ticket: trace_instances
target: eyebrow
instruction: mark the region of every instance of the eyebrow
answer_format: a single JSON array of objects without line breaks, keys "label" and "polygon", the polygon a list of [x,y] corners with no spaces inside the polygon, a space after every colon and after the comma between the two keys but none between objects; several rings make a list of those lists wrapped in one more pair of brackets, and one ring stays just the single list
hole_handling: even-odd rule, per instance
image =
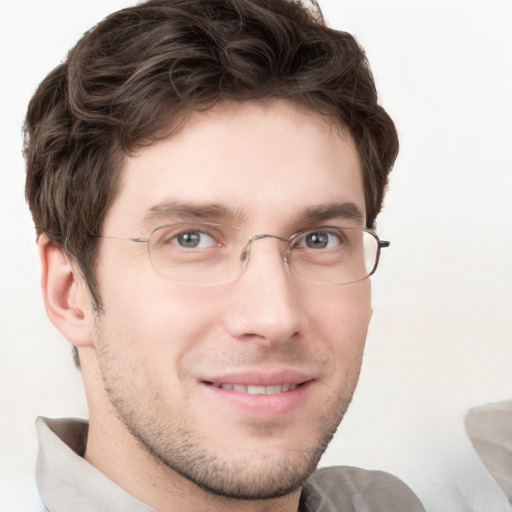
[{"label": "eyebrow", "polygon": [[322,222],[330,220],[337,220],[350,221],[362,224],[364,221],[364,215],[360,207],[356,203],[349,201],[309,207],[299,213],[298,217],[302,222],[309,223]]},{"label": "eyebrow", "polygon": [[[239,225],[249,216],[247,210],[240,208],[234,209],[226,205],[217,203],[201,203],[185,202],[177,200],[165,200],[148,209],[142,220],[142,224],[152,228],[156,222],[189,221],[201,220],[206,221],[220,221],[229,222]],[[311,224],[333,220],[351,221],[362,225],[365,218],[361,209],[355,202],[339,202],[313,206],[300,210],[295,217],[296,224]]]},{"label": "eyebrow", "polygon": [[155,221],[184,220],[223,220],[231,222],[240,223],[246,218],[246,211],[242,209],[233,209],[225,205],[217,203],[201,203],[185,202],[177,200],[165,200],[149,208],[141,221],[145,225],[151,226]]}]

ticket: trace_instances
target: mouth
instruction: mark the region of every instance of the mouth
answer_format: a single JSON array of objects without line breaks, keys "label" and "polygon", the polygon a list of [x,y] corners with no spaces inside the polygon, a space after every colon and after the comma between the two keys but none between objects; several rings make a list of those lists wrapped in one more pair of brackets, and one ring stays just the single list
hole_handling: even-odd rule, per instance
[{"label": "mouth", "polygon": [[221,389],[254,395],[276,395],[292,391],[304,383],[295,384],[297,383],[288,383],[277,385],[272,385],[266,386],[251,384],[223,383],[206,382],[212,386]]},{"label": "mouth", "polygon": [[208,390],[209,400],[217,405],[224,404],[227,417],[234,412],[237,417],[269,420],[283,417],[299,409],[309,402],[316,379],[309,375],[293,371],[283,371],[272,374],[265,374],[254,372],[227,374],[213,378],[201,379],[203,389]]}]

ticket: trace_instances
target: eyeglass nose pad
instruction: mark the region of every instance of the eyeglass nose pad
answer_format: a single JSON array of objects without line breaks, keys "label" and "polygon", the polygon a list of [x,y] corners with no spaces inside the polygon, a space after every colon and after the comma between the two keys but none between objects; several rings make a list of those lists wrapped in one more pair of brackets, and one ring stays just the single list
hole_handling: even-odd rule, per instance
[{"label": "eyeglass nose pad", "polygon": [[[246,267],[250,258],[252,246],[254,241],[266,238],[274,238],[282,242],[288,242],[288,239],[276,235],[264,234],[259,234],[249,239],[247,243],[243,249],[240,254],[240,260],[242,264],[242,269],[243,271]],[[283,261],[287,268],[291,260],[291,247],[287,246],[285,251],[283,253]]]},{"label": "eyeglass nose pad", "polygon": [[257,236],[253,237],[247,241],[247,243],[243,248],[240,254],[240,260],[242,265],[241,268],[243,270],[245,269],[247,265],[250,258],[251,253],[252,245],[254,241],[260,238],[260,235],[255,235]]},{"label": "eyeglass nose pad", "polygon": [[240,256],[240,260],[242,265],[242,270],[246,267],[248,262],[250,258],[250,255],[252,243],[250,240],[246,245],[241,252]]}]

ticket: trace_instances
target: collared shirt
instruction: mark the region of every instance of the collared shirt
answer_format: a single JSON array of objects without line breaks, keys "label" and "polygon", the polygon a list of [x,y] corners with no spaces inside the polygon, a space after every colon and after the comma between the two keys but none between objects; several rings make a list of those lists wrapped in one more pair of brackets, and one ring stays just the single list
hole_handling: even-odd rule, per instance
[{"label": "collared shirt", "polygon": [[[118,486],[80,456],[84,450],[87,437],[88,425],[86,421],[71,419],[51,419],[38,418],[36,424],[39,440],[39,448],[36,471],[37,487],[48,512],[156,512],[155,510],[134,497]],[[390,474],[379,471],[371,471],[350,467],[337,467],[318,470],[306,481],[301,494],[299,512],[424,512],[424,508],[413,492],[401,481]]]}]

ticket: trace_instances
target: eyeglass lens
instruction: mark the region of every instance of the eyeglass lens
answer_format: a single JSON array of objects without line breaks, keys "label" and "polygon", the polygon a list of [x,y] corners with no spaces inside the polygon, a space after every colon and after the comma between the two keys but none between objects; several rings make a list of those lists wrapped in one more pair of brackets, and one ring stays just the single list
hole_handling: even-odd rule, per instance
[{"label": "eyeglass lens", "polygon": [[[180,223],[160,227],[153,231],[149,239],[149,252],[151,261],[156,271],[172,280],[194,284],[218,284],[233,281],[242,273],[248,262],[254,239],[263,238],[258,236],[251,239],[238,229],[218,224],[208,223]],[[282,257],[289,270],[290,274],[304,280],[321,283],[338,284],[347,284],[364,279],[373,273],[378,259],[379,249],[379,239],[372,233],[362,229],[331,226],[323,226],[295,234],[285,244],[280,237],[269,235],[264,236],[277,238],[282,246]]]}]

